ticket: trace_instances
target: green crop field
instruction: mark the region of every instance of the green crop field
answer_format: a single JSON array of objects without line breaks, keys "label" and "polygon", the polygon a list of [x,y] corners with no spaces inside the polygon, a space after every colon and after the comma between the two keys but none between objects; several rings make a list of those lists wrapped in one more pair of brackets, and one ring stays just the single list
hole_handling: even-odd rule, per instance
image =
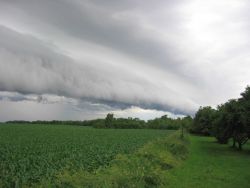
[{"label": "green crop field", "polygon": [[98,167],[108,165],[111,160],[119,153],[125,154],[133,152],[144,145],[146,143],[156,138],[165,136],[172,131],[154,130],[136,130],[96,129],[85,127],[76,126],[48,125],[9,125],[2,124],[0,127],[0,186],[9,187],[14,187],[15,185],[35,183],[45,179],[50,180],[53,178],[56,173],[63,169],[66,169],[70,171],[81,170],[92,171]]}]

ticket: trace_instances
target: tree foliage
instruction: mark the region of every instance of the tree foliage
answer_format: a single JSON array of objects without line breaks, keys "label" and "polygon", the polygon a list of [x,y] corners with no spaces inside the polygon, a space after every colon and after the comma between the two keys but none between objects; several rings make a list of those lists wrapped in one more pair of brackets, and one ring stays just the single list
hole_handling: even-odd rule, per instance
[{"label": "tree foliage", "polygon": [[216,110],[209,107],[204,107],[199,109],[196,114],[194,118],[194,123],[191,129],[191,132],[206,135],[211,135],[215,136],[219,143],[224,144],[228,143],[229,139],[233,139],[233,147],[239,146],[237,147],[242,150],[242,145],[244,145],[248,140],[250,136],[250,87],[248,86],[242,94],[241,92],[241,97],[237,99],[232,99],[223,104],[219,105]]},{"label": "tree foliage", "polygon": [[200,107],[200,108],[195,115],[194,120],[194,122],[192,128],[189,130],[193,133],[200,134],[208,136],[212,134],[212,126],[211,122],[213,121],[215,114],[215,109],[213,109],[209,106],[205,107]]},{"label": "tree foliage", "polygon": [[107,114],[106,118],[105,119],[93,120],[84,121],[84,125],[88,125],[93,127],[96,128],[103,128],[132,129],[161,129],[176,130],[182,127],[187,128],[191,126],[193,120],[192,117],[188,116],[181,118],[174,119],[169,117],[165,115],[159,118],[156,118],[152,120],[148,120],[147,122],[138,118],[130,118],[132,117],[126,118],[115,118],[113,114]]}]

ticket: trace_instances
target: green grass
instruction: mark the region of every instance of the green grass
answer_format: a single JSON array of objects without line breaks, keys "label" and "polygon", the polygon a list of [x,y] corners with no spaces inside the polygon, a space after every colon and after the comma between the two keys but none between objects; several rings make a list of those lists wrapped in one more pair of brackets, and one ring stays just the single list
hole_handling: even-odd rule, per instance
[{"label": "green grass", "polygon": [[89,172],[103,166],[109,165],[110,161],[118,154],[126,154],[135,152],[135,151],[146,143],[159,137],[164,137],[172,131],[154,130],[140,130],[96,129],[77,126],[47,125],[0,125],[0,187],[12,187],[24,184],[37,183],[41,180],[50,181],[53,176],[63,169],[71,171],[83,170]]},{"label": "green grass", "polygon": [[103,168],[102,167],[93,173],[83,171],[79,171],[72,173],[65,171],[59,174],[55,184],[49,184],[45,182],[41,183],[41,187],[73,187],[77,188],[81,187],[98,188],[153,188],[160,187],[165,188],[167,185],[166,177],[169,170],[181,165],[183,161],[188,155],[188,137],[181,139],[180,132],[176,132],[168,136],[154,140],[146,144],[133,154],[119,154],[111,163],[109,167]]},{"label": "green grass", "polygon": [[170,171],[167,177],[168,181],[168,187],[173,188],[189,188],[193,187],[206,188],[248,188],[250,185],[250,148],[248,144],[244,148],[245,150],[240,152],[232,148],[228,145],[221,145],[217,143],[214,138],[209,137],[205,137],[191,136],[190,154],[188,159],[184,163],[182,166],[177,168]]},{"label": "green grass", "polygon": [[[207,137],[191,136],[189,147],[185,140],[180,140],[178,132],[167,137],[173,131],[132,129],[126,130],[122,129],[96,129],[85,127],[74,126],[30,125],[6,125],[4,124],[0,126],[0,187],[14,187],[17,185],[32,185],[44,187],[48,187],[52,185],[79,187],[83,186],[88,187],[158,187],[181,188],[199,187],[200,188],[248,188],[250,184],[250,144],[245,145],[242,151],[238,151],[232,148],[228,145],[219,145],[213,137]],[[188,159],[183,162],[187,155],[187,145],[189,149]],[[51,181],[55,183],[50,184]]]}]

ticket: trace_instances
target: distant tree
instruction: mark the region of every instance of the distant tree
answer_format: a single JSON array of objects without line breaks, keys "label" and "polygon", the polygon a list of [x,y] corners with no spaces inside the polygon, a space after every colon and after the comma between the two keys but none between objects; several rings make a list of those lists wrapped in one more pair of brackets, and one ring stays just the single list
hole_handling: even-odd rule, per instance
[{"label": "distant tree", "polygon": [[112,113],[108,113],[105,119],[105,127],[110,128],[112,127],[112,124],[114,119],[114,115]]}]

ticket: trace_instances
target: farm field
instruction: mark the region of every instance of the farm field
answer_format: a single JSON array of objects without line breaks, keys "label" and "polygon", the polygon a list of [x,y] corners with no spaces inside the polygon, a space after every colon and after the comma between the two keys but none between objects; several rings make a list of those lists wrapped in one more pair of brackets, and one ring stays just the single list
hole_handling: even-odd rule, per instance
[{"label": "farm field", "polygon": [[67,169],[72,172],[80,169],[81,170],[92,171],[98,168],[98,167],[108,165],[111,160],[118,154],[127,154],[135,151],[146,143],[156,138],[163,137],[171,133],[173,131],[137,129],[96,129],[87,127],[55,125],[20,125],[16,124],[10,125],[6,125],[2,124],[0,127],[0,185],[4,187],[12,187],[21,184],[25,184],[36,183],[43,179],[51,180],[57,172],[63,169]]},{"label": "farm field", "polygon": [[244,188],[248,188],[250,184],[250,144],[248,143],[243,147],[243,151],[238,151],[230,147],[230,145],[221,145],[216,142],[215,138],[209,137],[205,137],[191,136],[190,152],[189,157],[184,163],[181,167],[176,168],[169,172],[168,180],[169,184],[168,187],[173,188],[188,188],[192,187],[207,188],[233,188],[237,187]]}]

